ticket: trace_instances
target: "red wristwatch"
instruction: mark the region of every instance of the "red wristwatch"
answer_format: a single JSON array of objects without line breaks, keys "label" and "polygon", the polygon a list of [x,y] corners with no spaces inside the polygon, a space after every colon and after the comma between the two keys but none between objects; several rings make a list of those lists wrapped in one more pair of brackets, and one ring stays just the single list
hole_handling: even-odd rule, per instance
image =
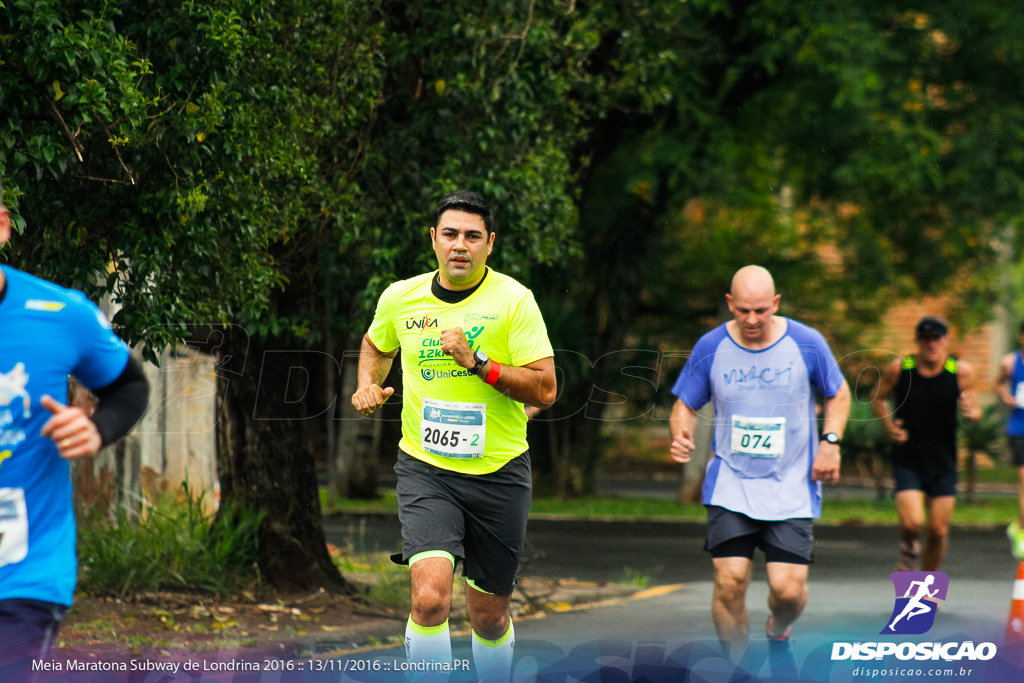
[{"label": "red wristwatch", "polygon": [[492,359],[490,361],[490,367],[487,376],[482,380],[487,384],[493,386],[495,385],[499,377],[502,365]]}]

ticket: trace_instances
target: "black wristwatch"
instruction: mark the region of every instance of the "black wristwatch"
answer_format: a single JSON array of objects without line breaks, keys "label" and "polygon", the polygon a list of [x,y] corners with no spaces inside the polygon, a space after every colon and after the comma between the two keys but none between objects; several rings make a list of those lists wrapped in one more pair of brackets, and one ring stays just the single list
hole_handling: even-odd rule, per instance
[{"label": "black wristwatch", "polygon": [[839,437],[836,433],[830,432],[821,435],[821,440],[829,443],[839,445],[841,442]]},{"label": "black wristwatch", "polygon": [[476,350],[474,354],[475,365],[467,371],[472,375],[478,375],[484,365],[489,359],[485,352],[481,350]]}]

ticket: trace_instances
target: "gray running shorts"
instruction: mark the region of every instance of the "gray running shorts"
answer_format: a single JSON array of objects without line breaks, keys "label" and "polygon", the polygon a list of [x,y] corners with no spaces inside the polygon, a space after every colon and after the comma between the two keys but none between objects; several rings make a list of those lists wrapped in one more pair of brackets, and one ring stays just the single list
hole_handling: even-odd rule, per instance
[{"label": "gray running shorts", "polygon": [[532,491],[532,478],[529,452],[524,452],[493,473],[473,475],[450,471],[433,466],[399,451],[396,465],[398,502],[403,539],[403,553],[392,555],[392,560],[399,564],[407,564],[410,557],[425,551],[446,551],[463,562],[463,574],[484,591],[503,597],[512,593],[523,547]]},{"label": "gray running shorts", "polygon": [[768,562],[784,562],[794,564],[809,564],[813,562],[813,524],[811,518],[801,518],[773,521],[757,520],[719,506],[707,505],[708,521],[707,538],[704,549],[715,557],[738,556],[752,558],[755,548],[762,548]]}]

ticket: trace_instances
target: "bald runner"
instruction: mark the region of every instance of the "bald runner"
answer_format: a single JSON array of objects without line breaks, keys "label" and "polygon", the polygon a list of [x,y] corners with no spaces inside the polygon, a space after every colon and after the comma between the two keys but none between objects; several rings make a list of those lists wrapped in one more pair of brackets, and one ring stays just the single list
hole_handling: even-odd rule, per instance
[{"label": "bald runner", "polygon": [[[838,482],[840,466],[839,445],[850,407],[850,392],[825,338],[812,328],[777,314],[780,300],[771,273],[761,266],[749,265],[735,273],[726,301],[733,318],[699,338],[672,391],[677,398],[671,417],[671,457],[676,463],[689,463],[700,409],[710,401],[715,407],[713,455],[708,465],[701,497],[709,515],[705,549],[712,555],[714,571],[712,618],[726,654],[733,647],[741,653],[750,637],[746,598],[756,548],[765,554],[769,590],[766,635],[770,646],[787,648],[792,625],[806,606],[808,566],[813,561],[813,519],[821,515],[821,482]],[[819,437],[814,393],[823,396],[824,428]]]}]

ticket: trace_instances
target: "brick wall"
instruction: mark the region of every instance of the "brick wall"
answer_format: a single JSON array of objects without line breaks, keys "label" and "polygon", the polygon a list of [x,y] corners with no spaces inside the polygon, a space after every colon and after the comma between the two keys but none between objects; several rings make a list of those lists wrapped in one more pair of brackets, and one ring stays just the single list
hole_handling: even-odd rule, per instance
[{"label": "brick wall", "polygon": [[[989,394],[998,368],[1000,358],[1007,352],[1004,329],[1000,323],[995,322],[984,325],[978,329],[965,334],[953,326],[950,331],[950,353],[971,363],[976,373],[976,389],[982,394]],[[946,312],[951,308],[949,296],[941,296],[906,302],[893,307],[884,318],[880,340],[881,348],[902,355],[908,355],[916,351],[914,340],[916,323],[925,315],[935,315],[946,317]]]}]

